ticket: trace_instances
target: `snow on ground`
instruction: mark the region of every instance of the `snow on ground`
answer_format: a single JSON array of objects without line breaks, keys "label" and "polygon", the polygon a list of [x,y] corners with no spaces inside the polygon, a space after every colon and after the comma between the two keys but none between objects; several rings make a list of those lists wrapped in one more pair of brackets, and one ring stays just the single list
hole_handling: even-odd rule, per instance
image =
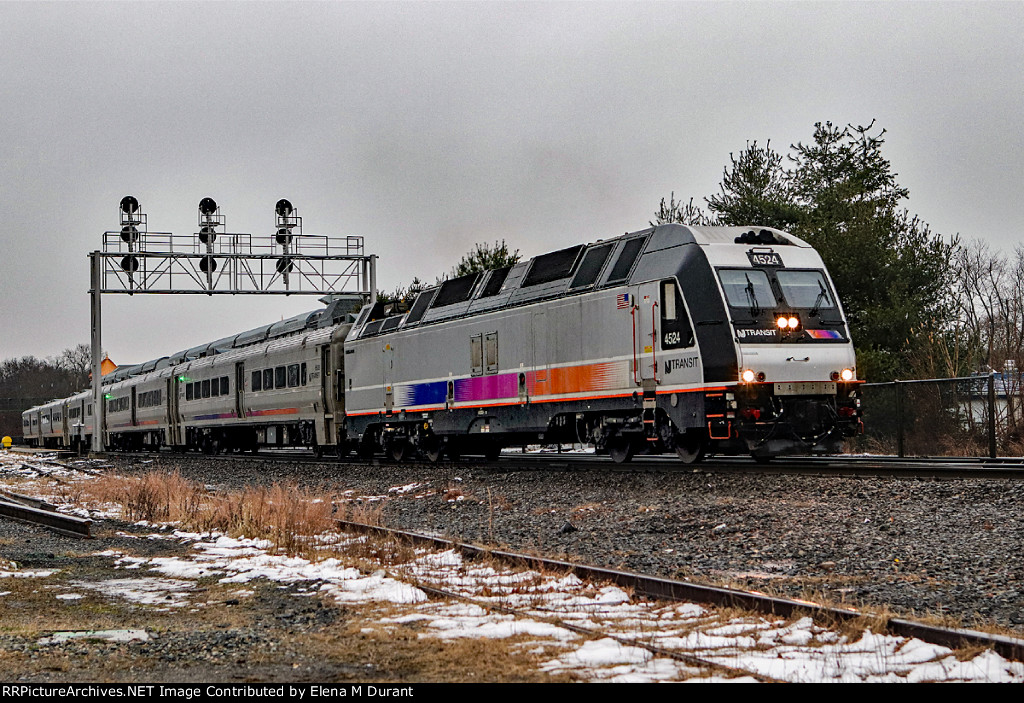
[{"label": "snow on ground", "polygon": [[[1024,682],[1024,664],[1008,661],[989,651],[960,662],[951,650],[917,640],[867,632],[856,638],[815,625],[809,617],[793,621],[757,615],[738,616],[691,603],[650,602],[634,598],[620,587],[594,585],[571,575],[515,569],[465,560],[455,552],[420,551],[412,562],[366,572],[346,565],[334,555],[317,561],[277,554],[269,541],[176,531],[148,538],[175,539],[192,545],[189,557],[138,557],[111,550],[97,553],[115,560],[117,568],[135,572],[135,577],[96,582],[74,581],[55,596],[71,606],[86,591],[158,608],[205,607],[196,581],[212,577],[223,583],[246,584],[258,579],[301,586],[295,596],[319,596],[350,604],[386,602],[391,605],[367,631],[396,632],[414,628],[421,639],[509,638],[514,649],[535,656],[542,670],[554,673],[569,672],[586,681],[646,682],[661,681],[752,681],[755,677],[796,682],[908,682],[941,681]],[[54,571],[23,571],[10,563],[0,568],[0,577],[48,578]],[[325,536],[321,543],[343,553],[346,544],[361,545],[366,538]],[[459,594],[464,600],[429,599],[420,586],[430,586]],[[25,471],[21,463],[0,455],[0,474]],[[666,656],[665,651],[698,658],[706,664]],[[416,491],[420,485],[392,487],[391,493]]]}]

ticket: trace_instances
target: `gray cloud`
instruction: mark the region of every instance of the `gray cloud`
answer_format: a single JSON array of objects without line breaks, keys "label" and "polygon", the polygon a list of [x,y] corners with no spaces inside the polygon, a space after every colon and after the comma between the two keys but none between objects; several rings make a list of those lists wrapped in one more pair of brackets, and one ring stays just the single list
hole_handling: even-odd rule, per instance
[{"label": "gray cloud", "polygon": [[[1024,54],[1018,35],[1024,14],[1020,3],[524,3],[244,3],[4,3],[0,5],[1,201],[4,214],[0,290],[6,303],[0,357],[52,354],[89,337],[87,254],[117,222],[117,202],[126,193],[138,196],[154,230],[194,232],[198,199],[210,194],[222,205],[230,230],[270,234],[275,199],[288,196],[299,208],[309,232],[365,235],[368,251],[380,254],[381,288],[443,273],[476,242],[503,238],[526,255],[643,227],[668,191],[699,198],[714,192],[729,154],[754,138],[782,148],[810,137],[815,120],[866,123],[875,117],[888,131],[886,152],[912,194],[908,206],[941,232],[980,237],[1005,248],[1018,243],[1024,137],[1015,123],[1024,106],[1019,84]],[[106,297],[104,343],[117,362],[149,358],[314,307],[312,300]]]}]

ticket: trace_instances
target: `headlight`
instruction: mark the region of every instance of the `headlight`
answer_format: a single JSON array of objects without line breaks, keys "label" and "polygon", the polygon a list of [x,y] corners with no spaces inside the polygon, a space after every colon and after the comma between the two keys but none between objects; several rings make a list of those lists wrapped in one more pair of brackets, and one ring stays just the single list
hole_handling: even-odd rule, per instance
[{"label": "headlight", "polygon": [[742,380],[747,383],[749,383],[753,381],[755,377],[755,373],[751,369],[747,369],[742,372]]},{"label": "headlight", "polygon": [[853,369],[848,368],[844,368],[840,374],[843,381],[849,381],[853,379],[854,375]]},{"label": "headlight", "polygon": [[799,319],[796,317],[788,317],[788,325],[790,329],[795,329],[799,324]]},{"label": "headlight", "polygon": [[776,322],[777,326],[781,329],[786,329],[789,325],[789,319],[785,317],[779,317]]}]

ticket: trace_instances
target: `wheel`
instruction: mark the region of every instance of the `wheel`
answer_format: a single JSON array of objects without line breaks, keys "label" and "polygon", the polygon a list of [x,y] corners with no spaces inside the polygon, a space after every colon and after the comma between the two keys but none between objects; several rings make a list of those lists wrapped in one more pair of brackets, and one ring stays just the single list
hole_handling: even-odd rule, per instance
[{"label": "wheel", "polygon": [[615,437],[609,441],[607,447],[609,455],[615,463],[621,464],[631,461],[634,451],[633,444],[627,438]]},{"label": "wheel", "polygon": [[756,463],[764,465],[770,463],[772,458],[771,456],[754,454],[750,454]]},{"label": "wheel", "polygon": [[348,457],[350,450],[349,443],[345,440],[339,440],[336,446],[336,455],[339,460],[344,460]]},{"label": "wheel", "polygon": [[409,443],[404,439],[395,439],[388,444],[387,451],[387,456],[393,461],[397,463],[403,462],[407,459],[409,452]]},{"label": "wheel", "polygon": [[443,449],[442,442],[435,437],[431,437],[425,440],[422,446],[422,450],[425,457],[429,463],[438,463],[441,459],[444,453]]},{"label": "wheel", "polygon": [[484,456],[487,461],[495,461],[499,458],[502,448],[500,444],[494,442],[486,445],[484,449]]},{"label": "wheel", "polygon": [[681,461],[685,464],[695,464],[700,462],[704,458],[706,446],[705,438],[692,433],[685,433],[676,437],[676,452]]},{"label": "wheel", "polygon": [[462,454],[461,448],[455,443],[449,441],[445,448],[445,452],[450,460],[454,462],[457,462],[461,460]]},{"label": "wheel", "polygon": [[324,455],[324,447],[318,444],[313,446],[313,452],[316,459],[322,459]]}]

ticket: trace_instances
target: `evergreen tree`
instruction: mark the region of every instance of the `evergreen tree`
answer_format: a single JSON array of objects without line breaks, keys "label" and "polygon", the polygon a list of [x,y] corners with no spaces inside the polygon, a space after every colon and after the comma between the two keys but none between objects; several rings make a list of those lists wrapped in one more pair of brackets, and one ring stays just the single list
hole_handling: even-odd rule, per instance
[{"label": "evergreen tree", "polygon": [[800,217],[792,198],[791,187],[786,172],[782,167],[783,156],[771,149],[769,140],[764,147],[759,147],[756,140],[752,144],[748,142],[746,148],[737,157],[730,153],[730,165],[724,169],[719,193],[711,196],[706,199],[710,211],[715,214],[716,224],[742,226],[757,225],[787,229]]},{"label": "evergreen tree", "polygon": [[519,250],[511,251],[503,239],[499,244],[496,240],[493,246],[479,243],[475,244],[474,249],[463,256],[459,263],[451,271],[451,279],[474,273],[501,268],[512,265],[518,262],[520,258]]},{"label": "evergreen tree", "polygon": [[694,206],[693,197],[685,205],[680,201],[676,202],[672,191],[668,204],[663,197],[655,220],[650,222],[651,226],[674,223],[699,226],[718,224],[698,206]]}]

